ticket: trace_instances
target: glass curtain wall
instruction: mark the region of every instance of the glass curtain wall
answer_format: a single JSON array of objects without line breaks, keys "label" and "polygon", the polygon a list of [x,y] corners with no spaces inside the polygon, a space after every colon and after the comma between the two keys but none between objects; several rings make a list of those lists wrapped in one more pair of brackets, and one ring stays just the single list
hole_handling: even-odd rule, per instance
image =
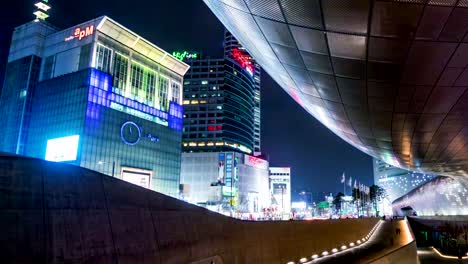
[{"label": "glass curtain wall", "polygon": [[181,105],[181,86],[180,82],[173,80],[169,77],[159,73],[159,67],[150,67],[134,59],[131,54],[128,56],[122,54],[98,42],[96,49],[94,68],[113,75],[113,84],[112,91],[116,93],[163,111],[169,111],[170,101]]}]

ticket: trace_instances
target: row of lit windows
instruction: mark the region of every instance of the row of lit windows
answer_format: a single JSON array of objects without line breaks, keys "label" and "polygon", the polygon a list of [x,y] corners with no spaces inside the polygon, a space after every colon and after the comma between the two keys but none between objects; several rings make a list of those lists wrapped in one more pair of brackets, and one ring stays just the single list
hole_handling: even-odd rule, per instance
[{"label": "row of lit windows", "polygon": [[[212,99],[202,100],[198,100],[199,99],[195,100],[185,100],[183,101],[183,105],[190,105],[207,104],[211,104],[222,103],[222,100]],[[222,107],[221,107],[217,109],[220,109],[221,111]]]},{"label": "row of lit windows", "polygon": [[207,125],[209,126],[197,127],[184,127],[183,131],[186,132],[191,131],[189,132],[196,131],[218,131],[222,130],[222,125]]},{"label": "row of lit windows", "polygon": [[220,93],[212,93],[208,94],[204,93],[205,94],[195,94],[187,95],[186,93],[185,99],[194,98],[201,98],[216,97],[220,97],[223,95]]},{"label": "row of lit windows", "polygon": [[213,104],[209,104],[209,105],[187,106],[184,108],[185,113],[196,112],[217,111],[222,110],[223,108],[223,107],[220,103],[219,105]]},{"label": "row of lit windows", "polygon": [[186,118],[185,120],[184,118],[184,125],[188,126],[193,125],[191,126],[198,124],[217,124],[217,121],[221,122],[221,119],[215,120],[195,119],[190,120]]},{"label": "row of lit windows", "polygon": [[216,65],[224,65],[224,60],[209,60],[201,61],[203,60],[199,60],[197,61],[193,61],[189,63],[191,67],[207,67],[211,65],[211,66]]},{"label": "row of lit windows", "polygon": [[235,143],[223,142],[217,142],[209,141],[207,142],[184,142],[183,145],[185,147],[203,147],[222,146],[226,146],[241,150],[241,151],[249,153],[250,153],[253,151],[248,148],[240,144]]},{"label": "row of lit windows", "polygon": [[218,68],[202,67],[195,67],[190,69],[189,73],[215,73],[213,72],[219,73],[222,69],[223,68],[217,69]]},{"label": "row of lit windows", "polygon": [[[223,117],[223,114],[221,113],[207,113],[209,114],[203,113],[198,113],[200,114],[193,113],[195,114],[186,114],[183,116],[187,119],[194,119],[210,117]],[[189,121],[191,122],[193,120],[184,120],[184,122],[188,122]]]},{"label": "row of lit windows", "polygon": [[[168,111],[170,101],[180,104],[181,92],[181,84],[171,79],[156,72],[158,71],[131,59],[101,44],[98,44],[96,50],[95,68],[104,72],[112,74],[114,78],[113,87],[113,92],[124,96],[131,99],[164,111]],[[128,67],[130,63],[130,78],[128,78]]]}]

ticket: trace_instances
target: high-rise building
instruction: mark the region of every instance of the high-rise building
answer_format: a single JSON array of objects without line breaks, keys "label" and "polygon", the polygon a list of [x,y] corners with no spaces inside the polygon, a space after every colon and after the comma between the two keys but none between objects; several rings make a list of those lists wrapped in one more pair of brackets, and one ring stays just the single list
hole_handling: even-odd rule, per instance
[{"label": "high-rise building", "polygon": [[228,30],[225,30],[224,45],[224,58],[230,58],[235,59],[239,57],[239,55],[243,56],[247,60],[246,64],[251,65],[253,74],[254,86],[254,149],[254,153],[260,153],[261,151],[261,89],[261,69],[259,65],[239,42]]},{"label": "high-rise building", "polygon": [[252,58],[230,33],[226,32],[224,44],[224,56],[220,58],[212,58],[195,53],[185,51],[172,53],[191,67],[184,78],[184,113],[183,146],[181,177],[181,185],[188,187],[183,199],[199,204],[218,211],[233,210],[243,213],[257,213],[270,206],[268,179],[268,161],[247,154],[259,153],[260,149],[260,69]]},{"label": "high-rise building", "polygon": [[388,164],[381,160],[373,158],[374,181],[374,185],[375,184],[385,189],[388,196],[389,201],[391,202],[421,185],[429,181],[435,177],[434,175],[417,172],[413,172],[395,167]]},{"label": "high-rise building", "polygon": [[273,199],[272,206],[276,206],[277,210],[278,211],[284,214],[289,214],[291,210],[291,167],[270,167],[269,169],[270,187],[270,191]]},{"label": "high-rise building", "polygon": [[186,61],[191,67],[185,76],[184,87],[184,121],[183,148],[184,152],[231,151],[239,151],[249,154],[253,153],[254,147],[254,130],[255,86],[253,77],[250,72],[237,61],[230,58],[218,59],[200,58]]},{"label": "high-rise building", "polygon": [[65,162],[88,168],[170,195],[177,196],[179,188],[182,130],[182,90],[183,76],[188,69],[187,65],[108,17],[103,16],[63,30],[46,23],[40,18],[16,28],[13,34],[3,90],[0,101],[1,112],[5,114],[0,123],[5,132],[0,139],[0,150],[60,162]]}]

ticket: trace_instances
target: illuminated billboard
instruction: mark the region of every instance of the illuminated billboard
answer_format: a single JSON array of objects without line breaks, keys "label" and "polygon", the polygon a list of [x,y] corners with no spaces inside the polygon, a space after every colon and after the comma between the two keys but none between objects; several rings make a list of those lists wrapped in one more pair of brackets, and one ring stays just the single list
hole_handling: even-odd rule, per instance
[{"label": "illuminated billboard", "polygon": [[78,147],[79,139],[79,135],[71,135],[73,136],[62,137],[48,140],[47,143],[45,159],[49,161],[59,162],[66,161],[72,161],[76,160],[77,156]]},{"label": "illuminated billboard", "polygon": [[152,176],[152,171],[148,170],[139,169],[135,168],[123,167],[122,170],[122,178],[123,180],[128,182],[145,188],[150,189],[151,178]]},{"label": "illuminated billboard", "polygon": [[268,161],[264,160],[263,159],[248,155],[244,155],[244,164],[250,166],[258,168],[267,170],[269,166]]}]

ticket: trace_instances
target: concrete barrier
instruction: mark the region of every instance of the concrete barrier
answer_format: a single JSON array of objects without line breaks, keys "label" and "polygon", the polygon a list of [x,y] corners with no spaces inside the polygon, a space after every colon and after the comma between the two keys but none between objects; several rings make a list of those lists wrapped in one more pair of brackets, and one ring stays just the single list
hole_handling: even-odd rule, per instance
[{"label": "concrete barrier", "polygon": [[206,263],[277,263],[282,264],[325,251],[364,237],[378,221],[377,219],[358,219],[319,221],[252,222],[233,219],[149,190],[86,169],[64,164],[47,162],[42,160],[0,154],[0,232],[0,258],[3,263]]}]

